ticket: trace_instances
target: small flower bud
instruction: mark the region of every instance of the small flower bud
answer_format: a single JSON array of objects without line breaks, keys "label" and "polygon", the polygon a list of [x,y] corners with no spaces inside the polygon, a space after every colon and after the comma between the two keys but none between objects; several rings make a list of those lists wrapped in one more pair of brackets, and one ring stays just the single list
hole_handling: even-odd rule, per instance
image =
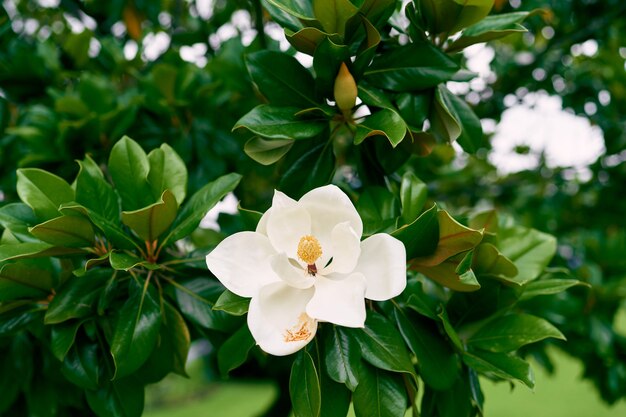
[{"label": "small flower bud", "polygon": [[334,93],[335,101],[339,109],[343,111],[347,111],[351,109],[355,106],[358,92],[356,83],[344,62],[342,63],[334,83]]}]

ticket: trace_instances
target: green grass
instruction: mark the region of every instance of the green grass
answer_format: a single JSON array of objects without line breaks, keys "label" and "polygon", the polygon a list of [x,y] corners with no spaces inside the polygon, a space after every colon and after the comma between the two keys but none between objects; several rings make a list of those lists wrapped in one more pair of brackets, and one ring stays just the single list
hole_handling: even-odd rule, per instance
[{"label": "green grass", "polygon": [[[577,361],[553,350],[550,355],[554,358],[557,371],[553,376],[548,375],[538,366],[533,366],[536,374],[536,386],[533,391],[519,384],[511,391],[509,383],[496,383],[486,380],[481,381],[486,400],[485,405],[485,417],[626,417],[626,401],[622,401],[612,408],[604,404],[597,395],[595,389],[590,382],[581,380],[582,367]],[[150,387],[147,393],[145,417],[256,417],[269,406],[277,394],[277,388],[270,382],[241,382],[207,383],[202,381],[201,368],[197,365],[190,367],[191,380],[176,376],[170,376],[160,383]]]}]

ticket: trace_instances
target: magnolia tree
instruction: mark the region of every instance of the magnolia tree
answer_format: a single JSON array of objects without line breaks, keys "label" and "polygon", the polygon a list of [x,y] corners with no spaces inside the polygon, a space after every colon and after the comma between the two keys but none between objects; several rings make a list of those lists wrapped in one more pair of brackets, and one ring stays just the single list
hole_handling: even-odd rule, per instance
[{"label": "magnolia tree", "polygon": [[[145,68],[138,58],[118,75],[140,77],[139,83],[123,81],[116,97],[102,75],[85,75],[68,90],[50,87],[54,110],[34,102],[6,132],[25,141],[31,160],[22,161],[13,186],[5,186],[6,197],[15,199],[0,208],[0,222],[4,228],[0,250],[0,412],[7,415],[131,417],[143,414],[144,387],[174,372],[183,375],[191,342],[206,338],[211,345],[210,365],[225,378],[236,378],[242,368],[259,378],[274,378],[283,391],[267,416],[344,417],[352,403],[356,416],[482,416],[484,401],[479,377],[534,385],[533,371],[517,349],[548,338],[565,338],[546,318],[531,313],[557,293],[580,284],[563,269],[547,268],[557,248],[554,236],[522,226],[488,208],[448,207],[428,197],[429,186],[414,174],[432,152],[450,152],[453,142],[470,155],[486,145],[480,122],[468,104],[445,87],[448,81],[469,81],[476,75],[463,68],[464,48],[526,30],[520,25],[531,12],[489,15],[494,0],[457,0],[398,2],[391,0],[270,0],[253,3],[258,35],[250,47],[228,43],[213,53],[205,71],[170,57]],[[63,56],[79,69],[106,72],[121,58],[114,39],[104,38],[97,56],[80,61],[80,42],[73,33],[63,45]],[[87,12],[122,17],[129,37],[139,39],[148,5],[115,2]],[[220,233],[197,228],[210,210],[231,191],[241,199],[237,214],[219,217]],[[263,34],[264,25],[280,25],[291,47],[285,51]],[[61,63],[58,50],[46,41],[37,45],[37,57]],[[25,92],[7,85],[3,107]],[[211,107],[212,116],[203,115],[202,105]],[[293,56],[308,56],[308,67]],[[19,54],[17,40],[9,51]],[[73,156],[77,148],[90,155]]]}]

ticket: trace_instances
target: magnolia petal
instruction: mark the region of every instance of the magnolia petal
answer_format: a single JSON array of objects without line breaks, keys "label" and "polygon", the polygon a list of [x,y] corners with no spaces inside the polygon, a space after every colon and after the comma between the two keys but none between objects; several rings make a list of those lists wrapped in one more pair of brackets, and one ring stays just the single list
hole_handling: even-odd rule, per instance
[{"label": "magnolia petal", "polygon": [[366,285],[365,277],[360,273],[354,273],[340,280],[331,279],[321,276],[317,276],[315,284],[315,293],[311,301],[307,304],[306,311],[308,315],[318,320],[329,322],[339,325],[349,327],[364,327],[366,315],[364,295],[365,295]]},{"label": "magnolia petal", "polygon": [[360,217],[354,206],[348,196],[335,185],[328,185],[323,187],[317,188],[305,194],[298,202],[304,207],[311,216],[311,234],[319,240],[322,246],[323,255],[320,260],[319,264],[324,266],[333,255],[330,249],[332,246],[332,232],[336,225],[347,222],[360,240],[363,229],[363,225]]},{"label": "magnolia petal", "polygon": [[354,272],[360,272],[364,275],[367,282],[367,286],[365,297],[372,300],[381,301],[390,299],[400,294],[406,288],[406,253],[404,245],[397,239],[387,234],[375,234],[361,242],[361,255]]},{"label": "magnolia petal", "polygon": [[254,232],[239,232],[226,238],[211,252],[206,257],[206,262],[209,269],[228,290],[242,297],[252,297],[256,295],[261,287],[269,283],[278,281],[279,277],[273,271],[270,264],[270,257],[276,253],[267,237]]},{"label": "magnolia petal", "polygon": [[336,273],[347,274],[353,271],[357,264],[361,252],[360,243],[360,238],[350,226],[348,222],[338,224],[334,227],[331,233],[331,246],[329,251],[332,255],[332,260],[330,264],[319,273],[326,275],[332,273]]},{"label": "magnolia petal", "polygon": [[268,216],[266,224],[267,235],[277,252],[285,252],[289,258],[297,259],[297,250],[299,242],[302,237],[311,233],[311,218],[308,212],[298,203],[281,192],[275,191],[270,215]]},{"label": "magnolia petal", "polygon": [[302,289],[310,288],[315,283],[315,278],[311,276],[303,269],[292,264],[285,253],[280,253],[272,257],[270,261],[273,270],[280,279],[292,287]]},{"label": "magnolia petal", "polygon": [[270,354],[280,356],[288,355],[299,350],[312,340],[317,330],[317,321],[308,316],[305,310],[307,305],[314,293],[314,289],[296,289],[283,282],[276,282],[261,288],[257,296],[252,298],[249,308],[247,320],[250,331],[256,342],[262,350]]}]

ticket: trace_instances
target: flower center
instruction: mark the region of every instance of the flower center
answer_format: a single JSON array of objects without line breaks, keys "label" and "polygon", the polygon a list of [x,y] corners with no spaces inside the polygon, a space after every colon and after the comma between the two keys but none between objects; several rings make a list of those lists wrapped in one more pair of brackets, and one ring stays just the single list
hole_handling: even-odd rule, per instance
[{"label": "flower center", "polygon": [[308,340],[311,336],[311,332],[310,328],[313,324],[313,319],[310,318],[306,313],[302,313],[298,319],[298,323],[290,329],[286,330],[284,335],[284,342],[294,342]]},{"label": "flower center", "polygon": [[297,257],[307,264],[309,273],[313,275],[318,271],[315,266],[315,262],[321,257],[322,253],[322,249],[318,239],[311,235],[305,235],[300,239],[297,250]]}]

